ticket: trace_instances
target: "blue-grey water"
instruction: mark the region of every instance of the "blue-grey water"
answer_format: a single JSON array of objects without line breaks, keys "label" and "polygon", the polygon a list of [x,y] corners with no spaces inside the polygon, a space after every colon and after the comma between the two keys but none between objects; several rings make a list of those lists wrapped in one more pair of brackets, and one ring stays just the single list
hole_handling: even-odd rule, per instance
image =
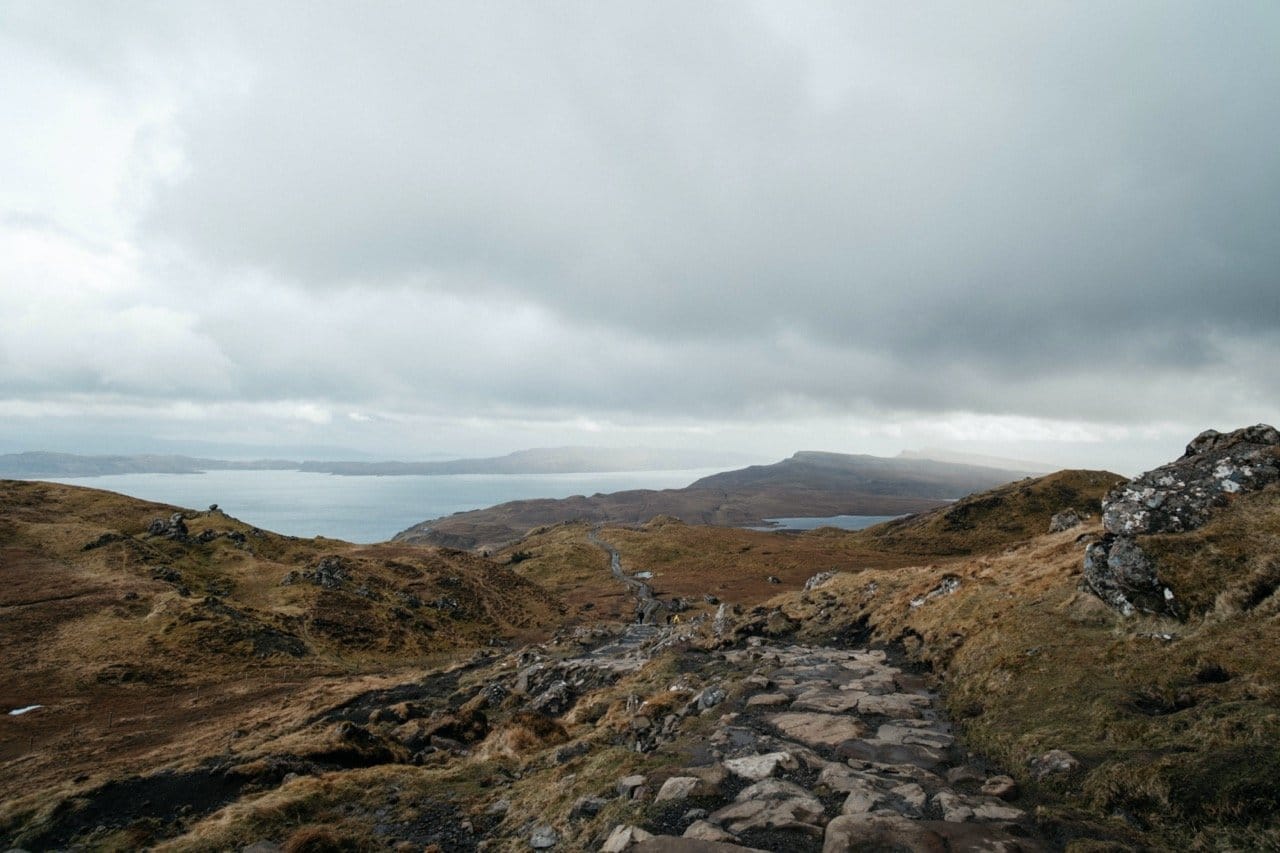
[{"label": "blue-grey water", "polygon": [[813,530],[822,527],[833,527],[846,530],[859,530],[903,516],[873,516],[839,515],[827,517],[791,517],[766,519],[772,526],[755,528],[761,530]]},{"label": "blue-grey water", "polygon": [[362,544],[385,541],[398,532],[421,521],[518,499],[557,498],[642,488],[655,489],[684,487],[721,469],[536,475],[342,476],[291,471],[211,471],[199,474],[131,474],[55,479],[51,481],[109,490],[144,499],[201,510],[216,502],[224,512],[256,526],[284,534],[307,537],[321,535]]}]

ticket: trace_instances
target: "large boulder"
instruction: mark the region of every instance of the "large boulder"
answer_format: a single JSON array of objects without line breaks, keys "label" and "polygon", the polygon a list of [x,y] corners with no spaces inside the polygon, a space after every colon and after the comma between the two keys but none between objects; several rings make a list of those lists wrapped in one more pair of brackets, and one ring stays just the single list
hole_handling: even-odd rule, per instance
[{"label": "large boulder", "polygon": [[1185,616],[1174,590],[1162,580],[1156,563],[1142,548],[1137,537],[1150,534],[1181,533],[1197,529],[1208,522],[1216,509],[1228,505],[1234,495],[1258,490],[1280,480],[1280,433],[1273,427],[1261,424],[1224,433],[1209,429],[1193,439],[1180,459],[1145,473],[1113,489],[1102,502],[1103,537],[1088,547],[1084,561],[1084,580],[1086,587],[1126,616],[1138,611],[1178,617]]}]

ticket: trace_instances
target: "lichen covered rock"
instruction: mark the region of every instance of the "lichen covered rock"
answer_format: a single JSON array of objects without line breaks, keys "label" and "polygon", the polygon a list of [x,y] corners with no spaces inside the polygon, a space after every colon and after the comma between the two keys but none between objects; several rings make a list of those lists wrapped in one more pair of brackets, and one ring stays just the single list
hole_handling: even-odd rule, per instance
[{"label": "lichen covered rock", "polygon": [[1280,431],[1262,424],[1223,434],[1209,429],[1193,439],[1180,459],[1143,474],[1114,489],[1102,502],[1103,538],[1087,547],[1083,568],[1085,586],[1110,605],[1126,615],[1139,611],[1181,618],[1185,616],[1175,590],[1163,581],[1155,561],[1143,550],[1137,538],[1141,535],[1190,532],[1208,523],[1214,511],[1229,504],[1235,494],[1259,490],[1280,480]]}]

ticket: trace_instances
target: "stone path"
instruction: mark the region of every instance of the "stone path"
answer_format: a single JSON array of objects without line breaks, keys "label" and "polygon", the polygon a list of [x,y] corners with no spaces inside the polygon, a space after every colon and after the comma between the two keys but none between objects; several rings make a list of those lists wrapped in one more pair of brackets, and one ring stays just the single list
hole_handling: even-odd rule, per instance
[{"label": "stone path", "polygon": [[640,579],[627,575],[623,569],[619,552],[611,545],[598,537],[598,529],[593,529],[588,535],[589,541],[606,551],[610,557],[610,569],[614,577],[625,585],[637,600],[636,609],[637,622],[649,625],[657,625],[665,622],[666,606],[653,595],[651,587]]},{"label": "stone path", "polygon": [[746,688],[735,702],[700,710],[721,716],[697,749],[691,766],[656,783],[634,777],[619,784],[623,796],[651,796],[650,819],[638,827],[616,826],[602,851],[699,851],[776,850],[833,853],[868,850],[933,851],[1044,851],[1025,812],[1011,803],[1018,791],[1009,777],[987,775],[965,761],[922,678],[893,665],[883,651],[767,645],[754,637],[747,648],[716,652],[721,662],[738,670]]}]

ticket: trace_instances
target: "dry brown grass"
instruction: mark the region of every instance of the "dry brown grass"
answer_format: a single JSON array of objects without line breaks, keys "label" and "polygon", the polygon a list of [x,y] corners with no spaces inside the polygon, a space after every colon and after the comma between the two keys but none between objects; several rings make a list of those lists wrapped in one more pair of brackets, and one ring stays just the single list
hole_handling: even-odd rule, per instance
[{"label": "dry brown grass", "polygon": [[[247,751],[295,726],[311,711],[381,682],[402,680],[500,636],[518,642],[545,638],[562,620],[558,600],[504,567],[469,553],[403,545],[359,546],[328,539],[298,539],[265,532],[219,513],[185,511],[191,542],[145,536],[148,523],[177,509],[92,489],[33,482],[0,481],[0,559],[6,582],[0,590],[0,703],[5,709],[37,703],[46,707],[22,717],[0,717],[0,833],[6,824],[63,795],[166,764],[189,765],[205,756]],[[350,579],[335,591],[302,582],[280,585],[287,572],[308,570],[325,557],[340,557]],[[200,543],[203,531],[244,535],[243,548],[225,536]],[[86,550],[105,533],[110,541]]]}]

